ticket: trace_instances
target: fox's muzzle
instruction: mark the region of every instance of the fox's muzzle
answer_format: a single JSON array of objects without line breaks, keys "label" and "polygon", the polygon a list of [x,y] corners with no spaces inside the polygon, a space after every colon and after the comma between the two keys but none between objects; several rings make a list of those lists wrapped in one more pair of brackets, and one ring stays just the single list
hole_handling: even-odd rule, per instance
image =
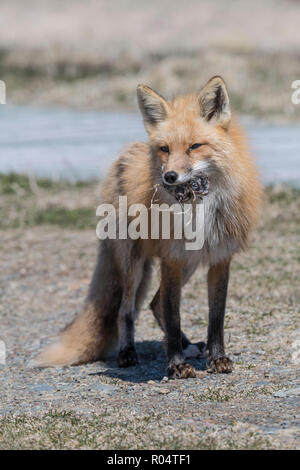
[{"label": "fox's muzzle", "polygon": [[178,202],[183,203],[193,200],[197,198],[202,199],[202,197],[208,194],[209,182],[207,175],[203,173],[199,173],[183,184],[167,184],[163,183],[163,185],[167,191],[171,193],[175,198]]}]

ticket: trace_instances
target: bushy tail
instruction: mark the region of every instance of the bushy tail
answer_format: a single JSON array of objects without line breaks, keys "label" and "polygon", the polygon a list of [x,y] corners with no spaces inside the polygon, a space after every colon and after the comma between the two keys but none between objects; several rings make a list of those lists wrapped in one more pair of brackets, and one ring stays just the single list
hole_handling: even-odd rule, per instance
[{"label": "bushy tail", "polygon": [[91,284],[89,294],[84,307],[82,311],[61,333],[58,341],[40,353],[30,364],[32,367],[42,367],[59,366],[80,364],[104,358],[117,345],[118,334],[117,321],[122,292],[119,280],[119,276],[114,264],[111,249],[108,243],[103,242],[100,246],[98,260]]}]

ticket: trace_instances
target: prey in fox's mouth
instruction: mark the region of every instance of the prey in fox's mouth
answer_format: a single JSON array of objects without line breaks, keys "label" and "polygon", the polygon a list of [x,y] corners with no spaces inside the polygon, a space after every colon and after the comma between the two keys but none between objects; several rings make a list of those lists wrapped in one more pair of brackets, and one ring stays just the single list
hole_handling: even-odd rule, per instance
[{"label": "prey in fox's mouth", "polygon": [[193,201],[193,200],[200,199],[208,194],[209,185],[209,181],[207,176],[203,173],[198,173],[185,183],[172,185],[163,183],[163,185],[166,190],[175,197],[176,200],[181,204]]}]

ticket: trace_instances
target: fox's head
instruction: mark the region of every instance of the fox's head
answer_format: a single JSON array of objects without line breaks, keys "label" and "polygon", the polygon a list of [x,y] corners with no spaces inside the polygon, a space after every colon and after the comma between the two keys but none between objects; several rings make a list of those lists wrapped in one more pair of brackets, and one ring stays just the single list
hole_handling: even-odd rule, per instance
[{"label": "fox's head", "polygon": [[[196,94],[176,97],[173,101],[168,101],[146,85],[138,85],[137,92],[139,105],[150,140],[151,150],[154,161],[154,166],[157,176],[161,177],[162,184],[172,192],[176,186],[193,182],[197,184],[197,177],[207,178],[211,184],[214,175],[218,174],[218,167],[222,167],[222,159],[226,159],[230,142],[227,136],[231,118],[229,99],[225,83],[221,77],[217,76],[210,79],[206,85]],[[202,194],[206,194],[203,189]]]}]

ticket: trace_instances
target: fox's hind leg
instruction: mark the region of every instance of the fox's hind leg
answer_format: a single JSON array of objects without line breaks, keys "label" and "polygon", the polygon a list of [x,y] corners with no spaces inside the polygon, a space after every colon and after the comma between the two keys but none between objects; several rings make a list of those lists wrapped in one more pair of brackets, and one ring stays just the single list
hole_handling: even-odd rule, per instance
[{"label": "fox's hind leg", "polygon": [[128,367],[138,364],[138,359],[135,347],[134,336],[134,324],[141,301],[146,291],[146,286],[150,271],[149,266],[145,259],[140,257],[137,251],[137,246],[134,244],[127,257],[123,252],[123,262],[121,267],[122,271],[122,298],[119,311],[118,325],[119,329],[119,351],[118,362],[120,367]]},{"label": "fox's hind leg", "polygon": [[[181,329],[181,339],[183,351],[185,358],[199,357],[205,354],[206,345],[205,342],[192,343]],[[161,316],[160,301],[160,287],[156,293],[150,304],[150,307],[152,311],[154,316],[158,323],[161,329],[165,332],[162,322]]]},{"label": "fox's hind leg", "polygon": [[152,263],[150,259],[147,259],[144,261],[142,278],[140,282],[136,293],[135,306],[136,315],[137,315],[143,303],[147,293],[151,278],[152,268]]},{"label": "fox's hind leg", "polygon": [[[185,358],[189,358],[203,356],[206,352],[206,346],[205,342],[191,343],[187,337],[181,329],[181,338],[183,351]],[[166,332],[162,323],[160,303],[160,287],[156,293],[150,305],[152,311],[154,316],[162,330]],[[182,277],[182,286],[184,286],[188,281],[197,268],[198,264],[197,259],[195,262],[195,257],[183,266]]]}]

